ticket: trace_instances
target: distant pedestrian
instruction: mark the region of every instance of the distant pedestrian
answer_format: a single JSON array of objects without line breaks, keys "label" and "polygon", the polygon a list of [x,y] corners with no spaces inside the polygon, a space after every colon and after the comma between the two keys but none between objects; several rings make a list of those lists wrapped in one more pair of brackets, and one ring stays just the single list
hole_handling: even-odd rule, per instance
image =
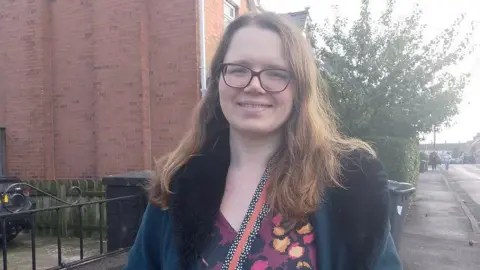
[{"label": "distant pedestrian", "polygon": [[447,154],[444,159],[445,159],[445,168],[448,172],[449,168],[449,165],[451,161],[452,157],[451,158],[450,154]]},{"label": "distant pedestrian", "polygon": [[438,161],[438,156],[436,152],[432,152],[429,157],[430,163],[432,167],[432,170],[435,171],[439,160]]}]

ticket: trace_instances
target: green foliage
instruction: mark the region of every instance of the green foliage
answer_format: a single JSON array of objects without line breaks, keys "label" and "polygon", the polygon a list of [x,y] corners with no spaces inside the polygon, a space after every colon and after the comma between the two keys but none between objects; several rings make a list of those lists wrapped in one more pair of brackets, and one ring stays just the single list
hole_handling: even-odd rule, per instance
[{"label": "green foliage", "polygon": [[345,133],[352,136],[393,136],[407,138],[415,137],[422,133],[430,132],[433,126],[448,125],[453,117],[458,113],[458,106],[462,92],[469,78],[469,73],[455,76],[449,72],[449,68],[457,64],[473,52],[472,37],[473,29],[464,35],[458,31],[465,24],[463,15],[458,18],[447,28],[431,40],[427,40],[424,36],[425,25],[421,23],[422,11],[417,5],[406,19],[395,21],[392,16],[395,6],[395,0],[387,0],[387,7],[377,21],[371,18],[369,0],[363,0],[359,19],[353,22],[353,27],[348,27],[349,20],[338,15],[333,22],[326,21],[324,27],[317,24],[308,25],[306,29],[317,58],[317,63],[330,86],[330,95]]},{"label": "green foliage", "polygon": [[388,173],[389,179],[392,180],[402,182],[407,182],[415,185],[419,175],[420,158],[419,143],[417,139],[409,139],[394,137],[365,137],[364,140],[371,144],[376,151],[379,159],[382,161]]}]

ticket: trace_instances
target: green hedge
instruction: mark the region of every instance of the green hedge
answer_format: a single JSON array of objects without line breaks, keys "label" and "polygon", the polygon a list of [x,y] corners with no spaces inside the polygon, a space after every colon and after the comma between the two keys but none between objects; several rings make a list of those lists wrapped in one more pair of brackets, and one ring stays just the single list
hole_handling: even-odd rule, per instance
[{"label": "green hedge", "polygon": [[419,143],[416,138],[408,139],[392,137],[370,137],[362,139],[369,143],[370,143],[376,151],[379,158],[383,163],[388,173],[388,179],[401,182],[407,182],[415,185],[419,175],[420,158]]}]

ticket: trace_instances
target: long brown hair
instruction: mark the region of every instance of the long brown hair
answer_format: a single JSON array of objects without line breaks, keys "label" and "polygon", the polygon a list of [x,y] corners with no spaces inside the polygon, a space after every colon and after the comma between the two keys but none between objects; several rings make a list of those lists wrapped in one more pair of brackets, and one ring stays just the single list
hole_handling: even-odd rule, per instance
[{"label": "long brown hair", "polygon": [[156,174],[150,188],[150,203],[160,207],[167,207],[167,202],[170,195],[170,183],[176,171],[188,162],[193,155],[198,154],[204,144],[214,138],[229,125],[222,112],[219,103],[219,88],[220,68],[234,34],[243,27],[252,25],[278,33],[282,41],[284,54],[295,76],[296,90],[292,112],[285,125],[285,147],[280,153],[276,168],[274,181],[269,185],[268,196],[271,207],[291,221],[301,221],[319,206],[326,187],[341,186],[341,158],[354,149],[363,149],[373,153],[369,145],[359,140],[344,137],[338,132],[333,111],[327,98],[327,90],[323,81],[319,76],[310,45],[300,31],[285,17],[272,13],[249,13],[241,16],[232,22],[227,28],[211,63],[210,79],[206,96],[200,101],[194,112],[193,123],[175,150],[156,162]]}]

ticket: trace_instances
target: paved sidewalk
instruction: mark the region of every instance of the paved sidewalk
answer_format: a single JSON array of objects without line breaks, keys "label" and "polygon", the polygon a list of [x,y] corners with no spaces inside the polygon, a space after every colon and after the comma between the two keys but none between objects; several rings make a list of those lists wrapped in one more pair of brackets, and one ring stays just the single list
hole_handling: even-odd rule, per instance
[{"label": "paved sidewalk", "polygon": [[480,269],[480,236],[474,233],[469,219],[466,214],[456,193],[450,189],[441,173],[429,171],[421,174],[417,187],[417,194],[404,227],[402,238],[400,242],[400,254],[402,258],[405,270],[476,270]]}]

